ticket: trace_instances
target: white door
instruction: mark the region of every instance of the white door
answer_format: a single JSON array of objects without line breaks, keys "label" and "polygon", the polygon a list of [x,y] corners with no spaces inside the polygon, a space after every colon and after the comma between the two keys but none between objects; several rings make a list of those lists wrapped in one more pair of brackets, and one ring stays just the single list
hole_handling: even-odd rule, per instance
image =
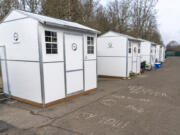
[{"label": "white door", "polygon": [[81,35],[77,35],[65,34],[65,59],[66,67],[65,65],[66,77],[66,94],[69,95],[79,92],[84,90],[84,81],[83,56],[83,38]]},{"label": "white door", "polygon": [[137,61],[138,51],[138,43],[133,42],[132,45],[132,72],[137,73],[137,65],[138,59]]}]

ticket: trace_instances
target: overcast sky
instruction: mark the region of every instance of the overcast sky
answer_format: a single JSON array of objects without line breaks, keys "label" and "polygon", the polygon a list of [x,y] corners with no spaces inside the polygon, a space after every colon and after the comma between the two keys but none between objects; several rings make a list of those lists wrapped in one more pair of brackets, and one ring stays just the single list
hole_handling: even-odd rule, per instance
[{"label": "overcast sky", "polygon": [[[161,33],[164,43],[166,44],[172,40],[176,40],[176,41],[180,42],[180,0],[159,0],[157,7],[158,15],[158,23],[159,29]],[[111,0],[101,0],[101,3],[104,5],[110,1],[113,1]]]}]

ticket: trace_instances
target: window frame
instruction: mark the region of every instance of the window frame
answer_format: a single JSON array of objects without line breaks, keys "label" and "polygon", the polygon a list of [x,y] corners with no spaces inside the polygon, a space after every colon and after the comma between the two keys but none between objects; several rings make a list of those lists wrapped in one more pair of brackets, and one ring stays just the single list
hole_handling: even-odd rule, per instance
[{"label": "window frame", "polygon": [[[87,41],[87,54],[90,55],[94,55],[95,53],[95,37],[91,35],[87,35],[86,39]],[[89,40],[87,39],[90,38]]]},{"label": "window frame", "polygon": [[129,43],[128,50],[128,54],[132,54],[132,47],[131,43]]},{"label": "window frame", "polygon": [[[44,32],[45,36],[44,34],[45,44],[46,50],[46,54],[55,54],[53,55],[58,54],[58,41],[57,32],[55,31],[49,30],[45,30]],[[49,34],[46,33],[50,32],[49,33]],[[46,39],[50,38],[49,39],[49,40]]]},{"label": "window frame", "polygon": [[142,53],[141,52],[141,45],[139,43],[138,48],[138,54]]}]

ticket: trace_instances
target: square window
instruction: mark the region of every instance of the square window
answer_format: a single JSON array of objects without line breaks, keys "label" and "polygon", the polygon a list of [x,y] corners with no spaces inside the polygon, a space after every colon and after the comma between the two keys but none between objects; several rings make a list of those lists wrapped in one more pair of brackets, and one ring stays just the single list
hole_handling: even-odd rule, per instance
[{"label": "square window", "polygon": [[49,54],[57,54],[58,53],[57,46],[57,32],[45,31],[45,35],[46,49],[46,53]]},{"label": "square window", "polygon": [[88,36],[87,39],[87,53],[90,54],[94,54],[94,37],[92,37]]}]

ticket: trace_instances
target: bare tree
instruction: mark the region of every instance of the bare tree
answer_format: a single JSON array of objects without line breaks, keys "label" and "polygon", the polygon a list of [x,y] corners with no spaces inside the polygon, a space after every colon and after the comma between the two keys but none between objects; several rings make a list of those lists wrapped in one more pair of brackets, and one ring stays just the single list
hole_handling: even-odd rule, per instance
[{"label": "bare tree", "polygon": [[109,19],[110,20],[112,29],[119,32],[123,33],[127,33],[128,32],[131,16],[131,8],[130,10],[132,0],[114,0],[116,1],[112,2],[108,5],[108,9]]},{"label": "bare tree", "polygon": [[0,0],[0,20],[8,13],[10,9],[14,8],[18,8],[32,12],[38,13],[57,18],[73,21],[92,27],[97,29],[103,33],[112,30],[125,34],[127,34],[144,39],[162,44],[161,36],[159,31],[157,22],[156,18],[156,10],[155,6],[156,6],[158,0],[115,0],[111,2],[105,7],[100,4],[98,0]]},{"label": "bare tree", "polygon": [[25,10],[35,13],[36,13],[40,12],[41,8],[41,0],[20,0],[21,6],[22,9]]},{"label": "bare tree", "polygon": [[132,13],[132,29],[134,36],[143,38],[146,35],[144,35],[146,31],[149,31],[146,29],[152,26],[153,28],[155,24],[156,27],[156,20],[154,20],[154,18],[156,14],[155,5],[156,7],[157,1],[158,0],[133,0]]},{"label": "bare tree", "polygon": [[19,8],[19,1],[17,0],[1,0],[0,3],[0,21],[6,14],[7,16],[7,14],[11,9],[15,9]]}]

